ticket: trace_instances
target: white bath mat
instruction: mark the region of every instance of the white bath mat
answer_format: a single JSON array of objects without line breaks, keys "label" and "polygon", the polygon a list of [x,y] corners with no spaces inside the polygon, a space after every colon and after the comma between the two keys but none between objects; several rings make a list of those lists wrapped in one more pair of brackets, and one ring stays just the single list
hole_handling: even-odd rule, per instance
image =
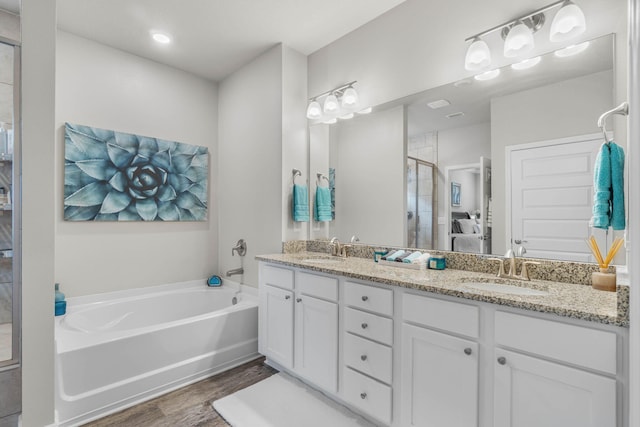
[{"label": "white bath mat", "polygon": [[281,372],[260,382],[214,402],[213,406],[232,427],[373,427],[375,426],[344,407],[336,403],[292,377]]}]

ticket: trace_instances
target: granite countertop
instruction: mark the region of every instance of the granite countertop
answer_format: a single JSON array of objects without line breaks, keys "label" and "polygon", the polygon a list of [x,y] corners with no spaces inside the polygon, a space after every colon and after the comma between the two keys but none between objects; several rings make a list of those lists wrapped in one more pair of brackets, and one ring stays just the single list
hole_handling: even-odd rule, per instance
[{"label": "granite countertop", "polygon": [[[562,316],[613,325],[628,327],[628,287],[618,285],[618,292],[609,292],[596,290],[587,285],[538,280],[526,281],[511,279],[501,279],[491,274],[452,269],[440,270],[414,270],[382,265],[370,259],[352,257],[344,259],[314,252],[300,252],[263,255],[255,256],[258,260],[295,267],[367,281],[413,289],[540,312],[552,313]],[[524,295],[481,290],[469,285],[470,282],[507,284],[542,291],[542,295]]]}]

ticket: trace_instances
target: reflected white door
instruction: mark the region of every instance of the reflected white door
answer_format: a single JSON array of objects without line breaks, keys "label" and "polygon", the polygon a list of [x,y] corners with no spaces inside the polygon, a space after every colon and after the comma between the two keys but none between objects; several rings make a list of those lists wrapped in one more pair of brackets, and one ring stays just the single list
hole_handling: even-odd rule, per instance
[{"label": "reflected white door", "polygon": [[[593,258],[585,241],[592,234],[589,225],[592,214],[593,186],[593,170],[596,157],[603,141],[602,134],[593,134],[507,148],[510,168],[510,188],[511,202],[506,205],[512,210],[506,214],[511,220],[511,235],[507,237],[507,247],[521,243],[526,249],[526,257],[534,257],[570,260],[584,262],[592,262]],[[605,247],[605,231],[594,229],[601,248]]]}]

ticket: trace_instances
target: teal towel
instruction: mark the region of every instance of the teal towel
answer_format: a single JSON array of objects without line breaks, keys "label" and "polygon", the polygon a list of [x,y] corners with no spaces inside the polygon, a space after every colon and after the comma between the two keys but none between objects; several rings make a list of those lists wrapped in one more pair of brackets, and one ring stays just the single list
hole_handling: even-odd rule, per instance
[{"label": "teal towel", "polygon": [[612,226],[614,230],[624,230],[626,225],[624,198],[624,152],[622,148],[613,142],[609,142],[602,145],[601,149],[597,156],[594,169],[594,196],[592,225],[597,228],[606,229]]},{"label": "teal towel", "polygon": [[395,261],[397,257],[398,257],[404,254],[406,252],[403,250],[399,250],[397,251],[391,255],[386,257],[386,260],[389,261]]},{"label": "teal towel", "polygon": [[329,187],[317,187],[314,208],[314,217],[315,221],[332,221],[331,208],[331,193]]},{"label": "teal towel", "polygon": [[403,263],[412,263],[413,260],[416,259],[422,255],[423,254],[419,251],[415,251],[409,255],[402,260]]},{"label": "teal towel", "polygon": [[292,203],[292,210],[293,220],[296,222],[308,222],[309,220],[308,190],[306,185],[300,185],[294,184],[293,188]]}]

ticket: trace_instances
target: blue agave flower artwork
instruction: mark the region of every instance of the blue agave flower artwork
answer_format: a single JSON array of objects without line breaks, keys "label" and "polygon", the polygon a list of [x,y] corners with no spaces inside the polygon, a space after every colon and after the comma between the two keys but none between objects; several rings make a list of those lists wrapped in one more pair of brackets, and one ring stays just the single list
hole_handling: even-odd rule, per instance
[{"label": "blue agave flower artwork", "polygon": [[75,221],[200,221],[207,219],[208,148],[131,134],[66,123],[65,128],[65,172],[64,195],[64,220]]}]

